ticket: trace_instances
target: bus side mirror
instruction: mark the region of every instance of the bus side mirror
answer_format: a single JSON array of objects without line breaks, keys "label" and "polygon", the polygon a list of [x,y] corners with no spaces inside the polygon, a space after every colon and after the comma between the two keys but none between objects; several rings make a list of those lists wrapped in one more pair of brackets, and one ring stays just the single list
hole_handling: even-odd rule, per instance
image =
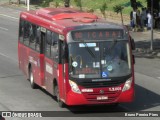
[{"label": "bus side mirror", "polygon": [[135,64],[135,57],[136,56],[132,55],[133,64]]},{"label": "bus side mirror", "polygon": [[133,38],[131,36],[131,46],[132,50],[135,50],[135,43]]}]

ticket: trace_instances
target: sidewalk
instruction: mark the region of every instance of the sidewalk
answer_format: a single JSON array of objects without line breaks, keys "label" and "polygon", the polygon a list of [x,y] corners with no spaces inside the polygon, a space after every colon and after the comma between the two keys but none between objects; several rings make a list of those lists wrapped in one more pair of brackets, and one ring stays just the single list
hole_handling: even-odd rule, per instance
[{"label": "sidewalk", "polygon": [[151,45],[151,31],[149,30],[150,31],[142,32],[134,32],[130,31],[131,36],[134,38],[136,47],[136,50],[134,51],[133,52],[136,57],[154,58],[160,58],[160,32],[155,30],[154,29],[153,36],[153,48],[152,52],[150,49]]}]

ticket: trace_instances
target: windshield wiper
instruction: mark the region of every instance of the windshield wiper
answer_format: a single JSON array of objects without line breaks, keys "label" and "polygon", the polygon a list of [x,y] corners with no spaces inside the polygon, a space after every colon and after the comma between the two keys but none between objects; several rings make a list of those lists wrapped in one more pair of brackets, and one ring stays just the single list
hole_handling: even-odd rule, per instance
[{"label": "windshield wiper", "polygon": [[88,46],[83,40],[82,42],[85,46],[86,49],[90,55],[94,58],[96,58],[96,56],[91,50]]}]

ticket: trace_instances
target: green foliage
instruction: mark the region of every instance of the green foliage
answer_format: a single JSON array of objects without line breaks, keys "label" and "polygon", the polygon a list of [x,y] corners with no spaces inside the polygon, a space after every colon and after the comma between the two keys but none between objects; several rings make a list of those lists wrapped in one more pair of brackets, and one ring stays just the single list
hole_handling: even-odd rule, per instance
[{"label": "green foliage", "polygon": [[143,2],[138,1],[136,3],[138,8],[139,7],[144,7],[142,3]]},{"label": "green foliage", "polygon": [[106,2],[105,3],[104,2],[100,8],[100,10],[106,20],[106,13],[105,12],[107,9],[108,8]]},{"label": "green foliage", "polygon": [[118,13],[122,13],[122,10],[125,8],[121,5],[116,5],[113,7],[114,13],[115,11],[118,15]]},{"label": "green foliage", "polygon": [[104,2],[100,8],[100,10],[101,12],[105,12],[107,8],[107,4],[105,3]]},{"label": "green foliage", "polygon": [[94,13],[94,9],[90,8],[92,9],[88,9],[87,12],[92,13]]},{"label": "green foliage", "polygon": [[57,1],[56,0],[55,5],[56,8],[59,7],[59,2]]},{"label": "green foliage", "polygon": [[56,9],[59,5],[60,1],[63,1],[61,0],[42,0],[41,6],[44,7],[48,7],[50,2],[54,2],[55,4]]},{"label": "green foliage", "polygon": [[120,5],[115,5],[113,8],[114,12],[118,13],[116,14],[120,13],[121,14],[121,18],[122,24],[124,24],[123,21],[123,17],[122,12],[124,8],[123,6],[119,4]]},{"label": "green foliage", "polygon": [[82,12],[82,1],[80,0],[74,0],[74,2],[75,2],[77,7],[79,7]]},{"label": "green foliage", "polygon": [[43,0],[43,3],[42,1],[41,6],[46,7],[48,7],[50,2],[54,1],[52,0]]}]

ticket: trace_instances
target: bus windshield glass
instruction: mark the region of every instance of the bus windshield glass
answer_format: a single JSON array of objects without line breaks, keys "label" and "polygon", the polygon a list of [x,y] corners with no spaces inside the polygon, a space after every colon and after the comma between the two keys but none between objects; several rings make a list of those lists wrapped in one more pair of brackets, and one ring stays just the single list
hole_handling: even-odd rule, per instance
[{"label": "bus windshield glass", "polygon": [[127,40],[120,40],[116,39],[118,40],[101,41],[97,42],[85,42],[87,43],[81,42],[72,42],[68,44],[69,52],[69,71],[70,77],[75,78],[102,78],[121,77],[126,76],[130,74],[131,74],[131,60],[129,44]]}]

